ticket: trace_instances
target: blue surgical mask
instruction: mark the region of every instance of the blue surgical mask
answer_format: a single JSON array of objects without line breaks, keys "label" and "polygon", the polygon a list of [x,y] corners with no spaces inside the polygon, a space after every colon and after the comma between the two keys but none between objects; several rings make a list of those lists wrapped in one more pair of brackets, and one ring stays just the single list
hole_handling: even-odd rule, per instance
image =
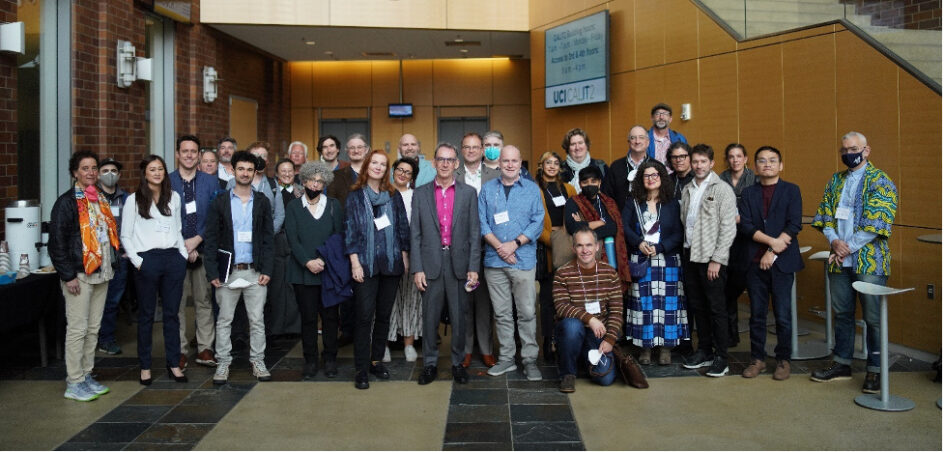
[{"label": "blue surgical mask", "polygon": [[489,146],[485,148],[484,155],[487,160],[497,160],[500,155],[500,148],[496,146]]}]

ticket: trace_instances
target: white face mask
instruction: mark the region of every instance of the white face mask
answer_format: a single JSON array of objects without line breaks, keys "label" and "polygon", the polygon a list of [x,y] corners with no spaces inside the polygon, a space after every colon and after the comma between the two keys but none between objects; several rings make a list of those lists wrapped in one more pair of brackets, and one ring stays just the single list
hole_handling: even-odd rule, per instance
[{"label": "white face mask", "polygon": [[99,179],[103,186],[110,188],[114,187],[117,183],[119,176],[117,173],[108,173],[100,175]]}]

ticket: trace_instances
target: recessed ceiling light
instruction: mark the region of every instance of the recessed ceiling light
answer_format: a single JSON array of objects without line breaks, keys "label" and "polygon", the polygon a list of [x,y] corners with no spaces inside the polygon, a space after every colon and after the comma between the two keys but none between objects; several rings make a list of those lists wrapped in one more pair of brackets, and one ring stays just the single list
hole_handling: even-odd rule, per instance
[{"label": "recessed ceiling light", "polygon": [[317,43],[314,41],[306,41],[305,44],[311,46],[313,46]]},{"label": "recessed ceiling light", "polygon": [[453,42],[458,43],[460,43],[464,42],[464,38],[463,40],[462,38],[457,36],[458,37],[454,39]]},{"label": "recessed ceiling light", "polygon": [[323,54],[328,55],[333,55],[333,51],[328,50],[323,52],[325,53]]},{"label": "recessed ceiling light", "polygon": [[460,49],[460,52],[463,53],[467,53],[470,51],[467,49]]}]

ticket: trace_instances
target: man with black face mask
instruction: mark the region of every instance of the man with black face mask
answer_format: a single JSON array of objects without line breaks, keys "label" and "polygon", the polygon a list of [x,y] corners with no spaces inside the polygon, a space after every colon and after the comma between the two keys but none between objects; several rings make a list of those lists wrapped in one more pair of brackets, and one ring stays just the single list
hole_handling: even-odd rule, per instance
[{"label": "man with black face mask", "polygon": [[[631,282],[628,265],[629,259],[624,237],[622,233],[622,217],[616,202],[611,198],[600,191],[603,175],[600,169],[595,165],[591,165],[580,170],[578,175],[581,193],[566,200],[564,208],[564,221],[567,232],[572,235],[580,228],[586,226],[593,230],[600,242],[604,242],[608,237],[613,239],[619,278],[623,285],[624,293]],[[601,250],[600,260],[606,262],[608,257],[605,245]]]},{"label": "man with black face mask", "polygon": [[[118,261],[113,279],[109,281],[102,321],[100,326],[97,351],[111,355],[121,354],[122,351],[115,338],[116,321],[119,303],[125,291],[129,261],[122,246],[117,253],[122,257]],[[99,166],[99,180],[101,184],[101,192],[109,202],[112,213],[116,220],[120,232],[121,223],[120,214],[128,194],[118,184],[122,167],[121,163],[112,158],[105,158]]]}]

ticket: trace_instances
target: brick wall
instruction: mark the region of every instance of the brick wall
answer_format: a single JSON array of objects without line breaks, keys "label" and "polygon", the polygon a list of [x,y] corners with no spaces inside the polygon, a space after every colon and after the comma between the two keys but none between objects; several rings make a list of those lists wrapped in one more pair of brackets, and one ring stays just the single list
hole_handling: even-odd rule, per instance
[{"label": "brick wall", "polygon": [[[16,108],[17,90],[17,54],[2,52],[0,56],[0,208],[5,207],[11,201],[18,198],[17,179],[17,112]],[[15,22],[17,15],[17,5],[15,0],[0,0],[0,22]],[[0,224],[3,218],[3,210],[0,209]]]},{"label": "brick wall", "polygon": [[942,30],[941,13],[941,0],[855,0],[856,14],[872,15],[872,25],[886,26],[896,28],[934,30]]}]

